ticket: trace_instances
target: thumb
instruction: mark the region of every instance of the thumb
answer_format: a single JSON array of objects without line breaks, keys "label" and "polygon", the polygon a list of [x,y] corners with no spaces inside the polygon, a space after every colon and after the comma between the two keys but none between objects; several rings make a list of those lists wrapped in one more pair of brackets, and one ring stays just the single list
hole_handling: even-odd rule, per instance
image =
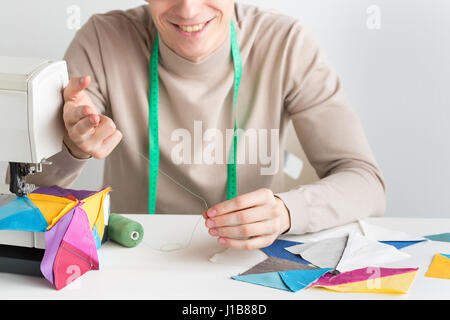
[{"label": "thumb", "polygon": [[79,94],[84,90],[90,86],[91,80],[90,76],[84,76],[82,77],[72,77],[69,82],[67,86],[64,90],[64,99],[66,102],[69,101],[75,101],[79,98]]}]

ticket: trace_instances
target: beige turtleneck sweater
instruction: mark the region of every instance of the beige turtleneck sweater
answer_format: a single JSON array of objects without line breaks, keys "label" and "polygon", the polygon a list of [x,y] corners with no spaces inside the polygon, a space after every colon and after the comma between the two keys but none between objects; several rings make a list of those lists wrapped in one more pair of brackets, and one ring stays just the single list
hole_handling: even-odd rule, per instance
[{"label": "beige turtleneck sweater", "polygon": [[[316,231],[346,223],[368,216],[383,215],[385,207],[385,191],[382,175],[374,159],[360,123],[345,98],[337,75],[329,65],[310,33],[298,20],[284,15],[267,12],[253,6],[236,4],[234,21],[243,62],[243,74],[237,104],[237,123],[244,133],[255,133],[260,138],[252,142],[248,134],[248,144],[241,139],[238,144],[238,158],[245,156],[243,163],[237,165],[238,195],[261,188],[271,188],[285,203],[291,215],[291,234],[298,234]],[[159,109],[160,143],[160,167],[162,171],[158,178],[156,213],[200,213],[206,208],[201,198],[210,206],[226,200],[227,167],[226,162],[229,146],[225,140],[226,130],[233,128],[233,100],[234,72],[229,41],[200,63],[193,63],[177,55],[160,40],[160,105]],[[112,118],[123,135],[123,140],[105,161],[104,184],[112,187],[112,211],[123,213],[144,213],[148,212],[148,128],[149,61],[155,32],[148,5],[126,11],[114,11],[93,16],[76,35],[65,56],[71,76],[91,75],[93,81],[88,91],[99,111]],[[293,122],[298,137],[309,160],[321,179],[317,183],[301,186],[293,190],[282,190],[283,152],[288,121]],[[57,185],[68,187],[78,176],[88,160],[77,160],[65,149],[50,159],[52,166],[45,166],[44,172],[28,180],[40,186]],[[201,160],[206,148],[205,132],[219,132],[223,134],[223,160],[211,164]],[[264,135],[267,139],[269,163],[260,152]],[[184,161],[191,159],[190,163],[179,163],[183,143],[191,149],[184,149]],[[183,135],[191,134],[191,140],[182,140]],[[275,174],[268,169],[272,163]],[[270,174],[262,174],[264,167]],[[277,166],[275,154],[279,156]]]}]

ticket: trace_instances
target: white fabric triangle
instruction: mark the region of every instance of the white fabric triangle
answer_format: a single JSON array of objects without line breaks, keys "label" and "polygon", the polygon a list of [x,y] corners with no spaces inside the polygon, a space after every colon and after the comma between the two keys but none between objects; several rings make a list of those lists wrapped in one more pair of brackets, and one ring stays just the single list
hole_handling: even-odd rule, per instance
[{"label": "white fabric triangle", "polygon": [[358,221],[363,235],[368,238],[379,241],[419,241],[426,240],[425,238],[412,235],[405,233],[405,232],[393,230],[379,226],[371,224],[363,220]]},{"label": "white fabric triangle", "polygon": [[348,239],[348,234],[347,236],[336,238],[330,238],[312,242],[297,245],[285,248],[285,250],[297,255],[300,255],[303,259],[320,268],[330,268],[334,269],[339,262],[346,247]]},{"label": "white fabric triangle", "polygon": [[375,240],[365,237],[358,232],[354,232],[349,235],[347,246],[336,268],[340,272],[344,272],[371,266],[376,266],[383,267],[387,264],[402,260],[410,257],[410,255],[398,250],[393,246],[381,243]]}]

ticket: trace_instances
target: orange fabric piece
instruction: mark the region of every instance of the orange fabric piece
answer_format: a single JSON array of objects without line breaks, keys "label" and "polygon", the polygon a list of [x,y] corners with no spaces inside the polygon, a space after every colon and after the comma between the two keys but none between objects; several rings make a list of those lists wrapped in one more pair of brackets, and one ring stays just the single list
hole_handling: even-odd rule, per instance
[{"label": "orange fabric piece", "polygon": [[88,215],[90,229],[93,230],[95,225],[97,225],[97,229],[101,240],[103,237],[105,224],[103,210],[103,203],[106,195],[110,192],[111,188],[107,188],[87,198],[80,201],[83,202],[82,207]]},{"label": "orange fabric piece", "polygon": [[77,205],[78,201],[62,197],[58,197],[50,195],[38,194],[32,193],[28,195],[28,196],[35,206],[38,207],[48,224],[47,230],[51,229],[63,216]]},{"label": "orange fabric piece", "polygon": [[444,279],[450,279],[450,259],[440,254],[436,254],[434,257],[432,262],[425,276],[428,277]]}]

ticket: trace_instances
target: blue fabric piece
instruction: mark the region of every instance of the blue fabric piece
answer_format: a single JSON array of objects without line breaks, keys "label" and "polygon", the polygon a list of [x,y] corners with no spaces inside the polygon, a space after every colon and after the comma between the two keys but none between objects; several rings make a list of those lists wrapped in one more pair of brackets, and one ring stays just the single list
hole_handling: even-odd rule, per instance
[{"label": "blue fabric piece", "polygon": [[440,254],[450,259],[450,254],[442,254],[442,253]]},{"label": "blue fabric piece", "polygon": [[11,202],[0,207],[0,230],[12,230],[36,232],[43,232],[47,231],[48,224],[41,212],[32,202],[28,197],[19,197]]},{"label": "blue fabric piece", "polygon": [[292,253],[284,249],[287,247],[296,245],[301,244],[303,244],[299,242],[284,240],[280,240],[280,239],[273,242],[270,246],[260,249],[269,256],[273,256],[274,257],[288,260],[309,265],[310,263],[299,256]]},{"label": "blue fabric piece", "polygon": [[233,276],[232,278],[235,280],[241,281],[268,287],[286,291],[291,291],[284,283],[281,277],[278,272],[269,272],[271,273],[253,274],[246,275],[240,276]]},{"label": "blue fabric piece", "polygon": [[433,241],[448,242],[450,242],[450,233],[441,233],[443,234],[438,234],[425,236],[425,238],[426,238]]},{"label": "blue fabric piece", "polygon": [[386,244],[391,245],[398,249],[402,249],[402,248],[410,246],[421,242],[425,241],[427,240],[421,240],[417,241],[379,241],[382,243]]},{"label": "blue fabric piece", "polygon": [[326,268],[324,269],[306,270],[302,270],[280,271],[279,273],[284,283],[291,291],[296,292],[305,288],[309,286],[309,285],[317,280],[329,271],[334,270],[330,268]]},{"label": "blue fabric piece", "polygon": [[95,225],[93,231],[92,230],[96,246],[97,251],[101,246],[102,245],[100,237],[98,232],[97,225]]}]

